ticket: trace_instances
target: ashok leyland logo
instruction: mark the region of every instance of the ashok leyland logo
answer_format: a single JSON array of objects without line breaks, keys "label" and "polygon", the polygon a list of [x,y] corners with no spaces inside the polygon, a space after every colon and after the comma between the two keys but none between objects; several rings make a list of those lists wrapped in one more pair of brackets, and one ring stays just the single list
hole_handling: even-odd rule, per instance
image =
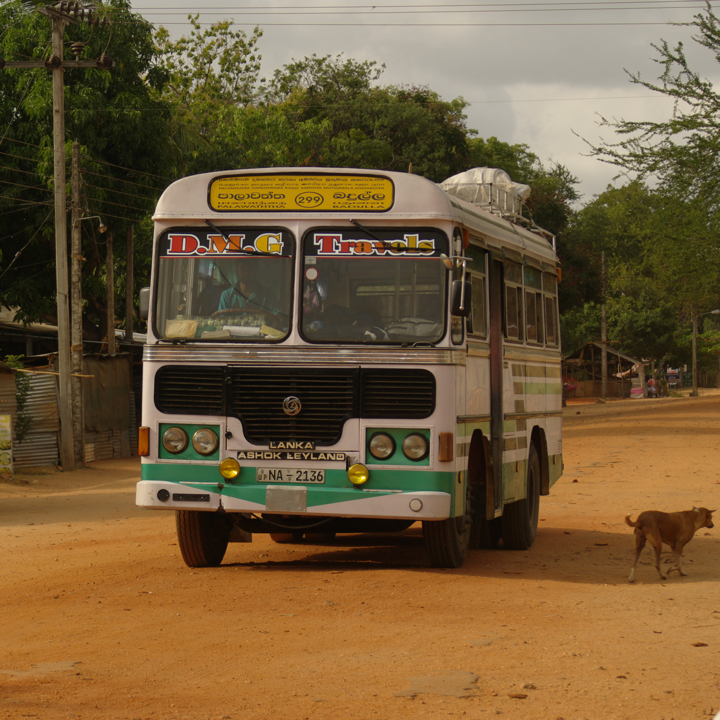
[{"label": "ashok leyland logo", "polygon": [[285,413],[290,416],[298,415],[302,408],[301,401],[296,396],[290,396],[285,398],[282,406]]}]

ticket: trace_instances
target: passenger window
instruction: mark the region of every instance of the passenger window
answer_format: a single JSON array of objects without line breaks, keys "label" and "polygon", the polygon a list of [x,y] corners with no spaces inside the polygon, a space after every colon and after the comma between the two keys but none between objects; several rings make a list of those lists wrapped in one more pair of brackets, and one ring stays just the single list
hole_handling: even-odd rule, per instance
[{"label": "passenger window", "polygon": [[471,275],[472,295],[472,304],[470,321],[468,331],[471,335],[486,337],[487,333],[486,298],[486,287],[485,276]]},{"label": "passenger window", "polygon": [[557,318],[557,276],[550,273],[543,273],[544,308],[545,312],[546,345],[559,346],[559,338]]},{"label": "passenger window", "polygon": [[506,291],[506,336],[508,339],[523,340],[522,325],[522,288],[514,286],[507,286]]},{"label": "passenger window", "polygon": [[505,335],[508,339],[522,341],[524,337],[523,324],[523,307],[524,309],[522,283],[523,277],[522,266],[515,262],[505,261],[504,265],[505,279]]}]

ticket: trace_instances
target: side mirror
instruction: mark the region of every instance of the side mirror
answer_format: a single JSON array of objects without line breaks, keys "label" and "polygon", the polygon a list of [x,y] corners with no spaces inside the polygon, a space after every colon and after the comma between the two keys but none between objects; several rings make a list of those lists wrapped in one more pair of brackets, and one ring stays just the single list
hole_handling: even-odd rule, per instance
[{"label": "side mirror", "polygon": [[150,287],[146,287],[139,290],[139,315],[141,319],[147,321],[149,315],[150,297]]},{"label": "side mirror", "polygon": [[471,285],[470,281],[456,280],[452,282],[452,290],[451,313],[453,316],[466,317],[470,316],[472,304],[472,296]]}]

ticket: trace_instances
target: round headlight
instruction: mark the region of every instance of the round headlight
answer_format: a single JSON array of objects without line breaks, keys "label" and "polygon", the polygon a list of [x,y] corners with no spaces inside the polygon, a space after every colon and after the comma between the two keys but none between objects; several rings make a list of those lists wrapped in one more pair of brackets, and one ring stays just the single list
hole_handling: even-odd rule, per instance
[{"label": "round headlight", "polygon": [[218,437],[214,431],[204,428],[195,432],[192,441],[192,446],[197,453],[204,456],[210,455],[217,450],[219,442]]},{"label": "round headlight", "polygon": [[347,471],[348,477],[353,484],[353,485],[358,486],[365,484],[369,479],[369,472],[367,467],[359,463],[351,466]]},{"label": "round headlight", "polygon": [[368,444],[368,450],[373,457],[378,460],[385,460],[392,456],[395,452],[396,446],[392,437],[385,433],[376,433],[372,435]]},{"label": "round headlight", "polygon": [[163,433],[162,440],[162,444],[165,450],[171,453],[176,454],[183,452],[188,446],[189,439],[185,430],[179,427],[170,427]]},{"label": "round headlight", "polygon": [[228,480],[231,480],[237,477],[240,473],[241,467],[237,460],[233,458],[227,458],[221,462],[219,466],[219,471],[222,477]]},{"label": "round headlight", "polygon": [[422,460],[427,456],[429,448],[428,443],[425,437],[416,433],[412,433],[403,440],[402,447],[403,452],[406,457],[411,460],[416,461]]}]

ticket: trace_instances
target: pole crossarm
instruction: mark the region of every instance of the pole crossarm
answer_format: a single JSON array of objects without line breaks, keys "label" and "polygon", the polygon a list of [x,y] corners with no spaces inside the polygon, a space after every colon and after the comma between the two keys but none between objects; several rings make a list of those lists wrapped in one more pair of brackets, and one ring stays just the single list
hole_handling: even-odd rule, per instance
[{"label": "pole crossarm", "polygon": [[110,69],[113,65],[113,61],[107,56],[103,56],[95,60],[61,60],[56,56],[52,56],[48,61],[7,61],[0,57],[0,70],[7,68],[45,68],[49,70],[54,70],[60,68],[91,68]]}]

